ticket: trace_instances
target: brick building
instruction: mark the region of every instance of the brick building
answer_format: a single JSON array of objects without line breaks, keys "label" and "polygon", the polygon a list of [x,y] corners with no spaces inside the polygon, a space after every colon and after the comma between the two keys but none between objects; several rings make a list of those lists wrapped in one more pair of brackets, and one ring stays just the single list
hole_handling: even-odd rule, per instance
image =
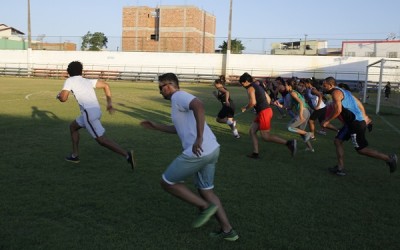
[{"label": "brick building", "polygon": [[167,52],[184,52],[207,53],[214,53],[215,46],[216,17],[194,6],[161,6],[157,8],[152,8],[145,6],[123,7],[122,24],[122,51],[144,51]]}]

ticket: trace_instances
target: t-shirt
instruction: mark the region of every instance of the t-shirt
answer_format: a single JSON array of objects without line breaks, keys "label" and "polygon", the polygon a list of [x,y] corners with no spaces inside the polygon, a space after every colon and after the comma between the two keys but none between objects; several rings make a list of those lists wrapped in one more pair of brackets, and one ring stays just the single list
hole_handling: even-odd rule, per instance
[{"label": "t-shirt", "polygon": [[[197,157],[192,151],[192,147],[196,139],[197,135],[196,121],[194,115],[193,111],[188,108],[192,100],[196,98],[196,97],[186,92],[182,91],[177,91],[172,95],[171,100],[171,115],[172,121],[176,129],[178,135],[181,141],[183,149],[183,154],[192,157]],[[205,123],[203,135],[203,141],[202,148],[203,150],[202,155],[207,155],[213,152],[219,145],[217,141],[215,136],[207,124]]]},{"label": "t-shirt", "polygon": [[94,89],[96,88],[97,79],[87,79],[80,76],[74,76],[68,78],[65,82],[62,90],[66,90],[71,91],[74,95],[80,107],[80,111],[91,108],[100,108],[100,106]]}]

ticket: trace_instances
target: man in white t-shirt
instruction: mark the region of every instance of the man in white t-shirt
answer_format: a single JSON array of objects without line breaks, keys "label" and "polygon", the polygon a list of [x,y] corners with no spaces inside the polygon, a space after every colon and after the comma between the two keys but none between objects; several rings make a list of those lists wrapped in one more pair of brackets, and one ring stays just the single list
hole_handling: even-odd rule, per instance
[{"label": "man in white t-shirt", "polygon": [[[235,230],[231,226],[218,196],[213,192],[215,168],[219,156],[220,146],[217,141],[215,136],[205,121],[205,112],[203,104],[198,98],[186,92],[180,90],[179,85],[179,81],[176,75],[172,73],[167,73],[159,76],[159,89],[164,98],[171,101],[171,116],[173,125],[168,125],[156,123],[147,120],[140,123],[143,127],[169,133],[177,133],[182,143],[183,151],[168,167],[162,175],[161,185],[163,189],[175,196],[199,208],[201,212],[192,224],[195,229],[203,225],[215,214],[222,230],[209,234],[213,237],[218,237],[230,241],[236,241],[239,237]],[[190,177],[194,177],[194,182],[200,196],[192,192],[183,182]]]},{"label": "man in white t-shirt", "polygon": [[94,89],[99,88],[103,89],[107,100],[107,110],[111,115],[114,111],[112,104],[110,87],[107,83],[101,80],[93,79],[87,79],[82,77],[83,65],[78,61],[73,61],[68,66],[67,70],[69,77],[65,82],[61,92],[56,97],[62,102],[66,102],[71,91],[76,99],[80,107],[81,115],[74,120],[70,125],[70,130],[72,141],[72,153],[64,159],[70,162],[76,163],[80,163],[79,154],[79,130],[82,128],[86,128],[93,138],[101,145],[125,157],[133,170],[135,165],[133,154],[133,150],[127,151],[122,148],[117,144],[104,136],[105,130],[101,123],[100,119],[102,114],[98,100]]}]

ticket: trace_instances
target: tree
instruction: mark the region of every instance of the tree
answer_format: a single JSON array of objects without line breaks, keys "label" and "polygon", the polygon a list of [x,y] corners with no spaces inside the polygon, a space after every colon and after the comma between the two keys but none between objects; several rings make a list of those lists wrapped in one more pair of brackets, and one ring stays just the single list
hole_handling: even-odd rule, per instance
[{"label": "tree", "polygon": [[81,50],[98,51],[100,51],[103,47],[107,48],[108,38],[101,32],[97,32],[93,33],[93,34],[88,31],[87,34],[82,37],[82,41]]},{"label": "tree", "polygon": [[[245,51],[245,47],[240,40],[234,39],[232,40],[231,41],[231,53],[234,54],[241,54],[244,49]],[[222,53],[226,53],[227,51],[227,41],[224,41],[222,45],[219,46],[220,49],[222,49]]]}]

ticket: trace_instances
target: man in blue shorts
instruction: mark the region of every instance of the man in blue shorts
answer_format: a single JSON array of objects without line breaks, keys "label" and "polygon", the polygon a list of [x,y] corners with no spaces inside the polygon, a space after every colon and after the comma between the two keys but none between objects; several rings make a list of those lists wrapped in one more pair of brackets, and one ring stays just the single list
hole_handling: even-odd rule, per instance
[{"label": "man in blue shorts", "polygon": [[[164,98],[171,101],[171,116],[173,125],[160,124],[147,120],[140,122],[143,127],[169,133],[177,133],[182,143],[183,152],[170,164],[162,175],[161,185],[164,190],[177,197],[199,208],[200,213],[196,219],[192,222],[192,227],[197,228],[203,225],[215,214],[218,221],[221,227],[220,231],[211,234],[212,237],[218,237],[230,241],[236,241],[239,237],[235,230],[231,226],[220,200],[214,192],[214,177],[216,164],[219,156],[220,148],[215,136],[205,121],[205,112],[203,104],[198,98],[184,91],[180,90],[179,81],[176,75],[172,73],[167,73],[159,76],[159,88],[160,92]],[[183,182],[190,177],[194,177],[194,183],[200,195],[193,193]]]}]

